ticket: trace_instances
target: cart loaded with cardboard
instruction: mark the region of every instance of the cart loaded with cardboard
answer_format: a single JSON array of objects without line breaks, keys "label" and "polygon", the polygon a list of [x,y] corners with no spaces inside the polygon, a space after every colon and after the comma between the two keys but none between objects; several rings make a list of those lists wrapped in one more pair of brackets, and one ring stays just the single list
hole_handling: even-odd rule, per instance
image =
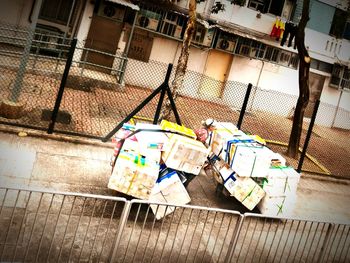
[{"label": "cart loaded with cardboard", "polygon": [[[126,123],[117,131],[112,140],[115,146],[112,164],[112,171],[108,184],[109,188],[127,195],[133,198],[148,200],[152,203],[168,203],[174,205],[184,205],[190,203],[191,199],[186,189],[187,185],[198,175],[205,170],[209,170],[214,182],[223,189],[226,193],[245,206],[249,210],[253,210],[256,206],[263,215],[286,216],[292,213],[296,199],[296,192],[300,176],[292,167],[286,165],[286,161],[281,155],[270,150],[265,144],[264,140],[259,137],[246,134],[231,123],[225,122],[215,122],[214,129],[209,132],[205,142],[199,141],[197,133],[190,129],[164,120],[158,125],[139,123],[133,125]],[[167,209],[150,205],[157,219],[172,213],[174,209]]]}]

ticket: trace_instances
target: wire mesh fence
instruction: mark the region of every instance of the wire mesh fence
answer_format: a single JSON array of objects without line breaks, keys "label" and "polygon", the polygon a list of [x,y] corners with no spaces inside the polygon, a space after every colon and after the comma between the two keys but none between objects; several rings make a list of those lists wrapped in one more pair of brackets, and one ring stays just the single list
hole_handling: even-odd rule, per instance
[{"label": "wire mesh fence", "polygon": [[24,189],[16,189],[0,188],[0,261],[5,262],[206,262],[350,262],[350,240],[349,235],[350,225],[346,224],[323,222],[277,217],[267,217],[257,214],[241,214],[234,211],[193,206],[181,206],[136,200],[127,201],[123,198],[85,194],[53,192]]},{"label": "wire mesh fence", "polygon": [[[60,132],[102,138],[153,92],[164,80],[168,64],[157,61],[142,62],[134,59],[128,59],[120,52],[113,54],[94,49],[85,42],[78,42],[76,47],[64,90],[55,126],[55,132]],[[0,122],[8,124],[46,130],[50,124],[52,113],[66,64],[71,42],[64,36],[39,30],[31,32],[27,29],[0,22],[0,96],[3,101],[0,107]],[[237,123],[247,89],[247,84],[231,80],[222,82],[195,71],[187,70],[176,101],[176,105],[183,124],[191,129],[201,127],[201,121],[210,118]],[[317,116],[308,151],[322,166],[308,159],[305,163],[305,169],[319,173],[331,174],[344,177],[350,175],[350,167],[346,166],[349,156],[348,130],[350,125],[350,111],[325,103],[321,103]],[[268,145],[275,151],[286,152],[284,144],[288,142],[292,125],[292,118],[297,99],[294,95],[253,87],[248,103],[242,126],[243,131],[259,135],[265,139],[283,143]],[[159,98],[159,94],[139,112],[138,116],[147,119],[153,119]],[[300,146],[304,143],[309,122],[304,120]],[[291,158],[287,160],[294,166],[298,166],[298,159]],[[173,69],[169,83],[171,87],[175,71]],[[18,110],[12,109],[15,103]],[[30,45],[29,53],[25,50]],[[335,157],[340,161],[336,164]],[[27,39],[33,39],[30,44]],[[170,120],[175,121],[173,115]]]}]

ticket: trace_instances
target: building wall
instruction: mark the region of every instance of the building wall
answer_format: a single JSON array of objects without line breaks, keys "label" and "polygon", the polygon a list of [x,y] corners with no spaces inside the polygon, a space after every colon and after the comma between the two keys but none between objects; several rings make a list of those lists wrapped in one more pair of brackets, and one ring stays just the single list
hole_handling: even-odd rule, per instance
[{"label": "building wall", "polygon": [[1,0],[0,3],[0,21],[1,21],[8,24],[21,26],[22,27],[29,27],[30,23],[30,22],[29,18],[31,9],[33,2],[33,0]]}]

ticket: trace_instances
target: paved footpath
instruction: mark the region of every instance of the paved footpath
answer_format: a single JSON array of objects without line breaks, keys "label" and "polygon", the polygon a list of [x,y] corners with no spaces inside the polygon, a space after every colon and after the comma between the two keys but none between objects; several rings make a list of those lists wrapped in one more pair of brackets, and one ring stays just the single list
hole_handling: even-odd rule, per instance
[{"label": "paved footpath", "polygon": [[[117,193],[106,188],[111,169],[110,162],[112,152],[111,144],[104,144],[96,140],[87,140],[55,135],[48,135],[43,132],[27,130],[28,136],[21,137],[17,134],[20,129],[0,125],[0,187],[24,187],[28,188],[110,195],[116,195]],[[302,175],[297,194],[296,206],[294,216],[312,220],[323,220],[335,222],[350,223],[350,181],[338,180],[322,177],[311,177],[307,175]],[[244,208],[235,200],[215,193],[215,185],[212,178],[210,178],[203,173],[196,177],[190,184],[188,190],[192,200],[191,204],[237,210],[245,212]]]}]

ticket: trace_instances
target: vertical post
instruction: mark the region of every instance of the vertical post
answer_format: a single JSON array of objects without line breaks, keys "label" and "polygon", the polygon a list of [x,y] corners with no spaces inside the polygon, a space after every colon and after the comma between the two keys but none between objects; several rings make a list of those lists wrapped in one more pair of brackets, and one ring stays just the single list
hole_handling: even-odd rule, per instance
[{"label": "vertical post", "polygon": [[318,258],[316,262],[321,262],[325,259],[323,259],[324,256],[328,245],[332,230],[333,230],[334,226],[333,224],[329,224],[322,246],[320,250],[320,253]]},{"label": "vertical post", "polygon": [[232,238],[230,242],[229,249],[225,257],[225,258],[224,262],[231,262],[232,257],[235,250],[240,233],[243,223],[245,216],[243,215],[239,215],[239,219],[237,221],[234,231],[232,235]]},{"label": "vertical post", "polygon": [[249,83],[247,89],[244,100],[241,110],[239,118],[237,125],[237,128],[240,129],[241,129],[241,127],[243,120],[244,116],[247,106],[249,98],[252,88],[252,85],[253,84]]},{"label": "vertical post", "polygon": [[[165,94],[166,92],[170,100],[171,95],[172,97],[169,87],[169,81],[171,73],[173,66],[173,64],[169,64],[168,67],[165,79],[162,85],[163,85],[163,89],[160,96],[159,102],[157,106],[156,112],[154,118],[153,124],[157,124],[160,115],[161,109],[163,102]],[[174,112],[176,111],[175,116],[178,115],[175,107]]]},{"label": "vertical post", "polygon": [[339,108],[341,100],[343,93],[343,89],[341,89],[336,108],[332,122],[331,127],[333,128],[335,124],[336,119],[339,111]]},{"label": "vertical post", "polygon": [[73,57],[77,42],[77,38],[74,38],[71,43],[64,71],[61,81],[60,85],[55,104],[52,114],[51,119],[48,130],[48,133],[52,135],[54,128],[62,98],[63,96],[64,90],[68,76],[70,68],[72,63]]},{"label": "vertical post", "polygon": [[13,88],[10,95],[10,100],[16,103],[20,95],[22,88],[24,75],[29,58],[30,54],[30,51],[34,37],[39,14],[41,8],[42,2],[42,0],[36,0],[34,4],[34,6],[31,19],[32,19],[27,40],[26,41],[25,47],[21,58],[19,67],[17,72],[16,77]]},{"label": "vertical post", "polygon": [[125,72],[128,60],[127,59],[131,43],[134,32],[135,27],[138,14],[138,11],[136,11],[135,14],[133,21],[133,23],[130,32],[127,44],[126,43],[125,49],[123,53],[123,56],[121,70],[119,80],[119,84],[122,84],[124,79]]},{"label": "vertical post", "polygon": [[305,139],[303,150],[301,154],[300,159],[298,165],[297,172],[300,173],[302,169],[302,167],[306,154],[307,149],[312,132],[314,124],[317,114],[320,102],[319,98],[315,103],[313,114],[311,118],[310,124],[308,130],[307,135]]},{"label": "vertical post", "polygon": [[121,240],[124,228],[128,220],[129,215],[132,204],[130,201],[126,201],[125,204],[124,208],[122,212],[116,238],[110,255],[110,263],[116,262],[117,251]]}]

